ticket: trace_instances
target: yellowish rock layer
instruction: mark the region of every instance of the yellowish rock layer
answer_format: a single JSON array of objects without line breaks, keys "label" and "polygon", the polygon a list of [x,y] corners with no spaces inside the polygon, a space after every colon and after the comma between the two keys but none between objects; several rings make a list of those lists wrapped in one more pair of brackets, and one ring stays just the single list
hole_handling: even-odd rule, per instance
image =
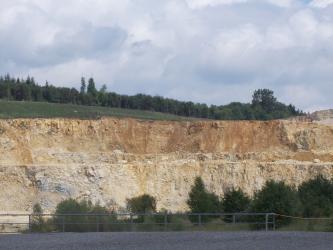
[{"label": "yellowish rock layer", "polygon": [[321,174],[329,178],[333,178],[333,127],[310,122],[290,121],[271,121],[267,122],[249,121],[209,121],[189,122],[141,121],[130,119],[105,118],[98,120],[42,119],[28,119],[0,120],[0,212],[31,211],[32,205],[37,202],[41,203],[45,210],[52,212],[59,201],[66,198],[88,199],[118,209],[124,208],[127,199],[147,192],[156,197],[158,209],[164,208],[170,211],[185,211],[187,196],[195,177],[200,175],[204,180],[208,189],[222,196],[224,192],[230,188],[241,188],[250,195],[261,188],[267,180],[283,180],[290,184],[297,186],[304,181]]}]

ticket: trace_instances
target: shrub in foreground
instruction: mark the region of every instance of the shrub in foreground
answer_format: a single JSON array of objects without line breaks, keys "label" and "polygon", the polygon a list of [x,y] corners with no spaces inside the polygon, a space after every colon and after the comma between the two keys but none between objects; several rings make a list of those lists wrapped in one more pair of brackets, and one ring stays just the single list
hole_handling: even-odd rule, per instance
[{"label": "shrub in foreground", "polygon": [[[54,219],[54,223],[59,231],[73,232],[77,232],[100,231],[104,231],[104,228],[109,226],[109,222],[115,221],[113,220],[117,219],[113,217],[108,209],[99,205],[93,205],[91,201],[77,201],[73,199],[68,199],[61,202],[57,205]],[[97,228],[97,222],[101,225]]]},{"label": "shrub in foreground", "polygon": [[234,213],[245,212],[249,207],[251,201],[249,197],[241,190],[231,189],[224,194],[224,197],[222,203],[223,207],[223,211],[227,213]]},{"label": "shrub in foreground", "polygon": [[31,231],[34,232],[43,232],[45,227],[45,222],[43,216],[42,218],[43,211],[41,206],[39,203],[35,203],[33,207],[33,212],[31,218]]},{"label": "shrub in foreground", "polygon": [[[155,213],[156,211],[156,200],[154,197],[147,194],[145,194],[140,196],[132,198],[127,200],[127,208],[131,213],[150,214]],[[154,223],[155,219],[156,218],[151,216],[153,215],[140,215],[135,218],[135,222],[140,223],[146,222],[147,223]]]},{"label": "shrub in foreground", "polygon": [[313,179],[306,182],[302,183],[298,190],[299,196],[303,206],[303,217],[328,217],[333,215],[333,181],[326,179],[322,176],[318,176]]},{"label": "shrub in foreground", "polygon": [[140,196],[132,198],[127,200],[127,208],[130,212],[135,213],[149,213],[156,212],[156,202],[155,198],[149,195],[145,194]]},{"label": "shrub in foreground", "polygon": [[[242,190],[241,190],[232,189],[226,192],[225,193],[222,202],[223,211],[226,213],[238,213],[247,211],[249,208],[251,200]],[[226,222],[230,222],[233,220],[232,216],[225,216],[225,220]],[[242,217],[238,217],[234,219],[240,220],[244,219],[243,215]]]},{"label": "shrub in foreground", "polygon": [[[253,212],[261,212],[268,213],[270,212],[283,215],[298,215],[301,207],[298,195],[296,190],[292,187],[287,185],[283,182],[268,181],[265,185],[260,191],[255,194],[252,204],[251,208]],[[277,226],[289,224],[292,221],[288,218],[278,216],[276,220]]]},{"label": "shrub in foreground", "polygon": [[[221,212],[221,203],[217,195],[214,194],[207,191],[202,179],[198,176],[195,180],[194,186],[192,188],[189,194],[189,198],[187,202],[188,205],[190,209],[191,213],[216,213]],[[190,216],[190,220],[193,222],[198,222],[198,216]],[[211,217],[207,216],[202,216],[202,222],[204,222],[208,221]]]}]

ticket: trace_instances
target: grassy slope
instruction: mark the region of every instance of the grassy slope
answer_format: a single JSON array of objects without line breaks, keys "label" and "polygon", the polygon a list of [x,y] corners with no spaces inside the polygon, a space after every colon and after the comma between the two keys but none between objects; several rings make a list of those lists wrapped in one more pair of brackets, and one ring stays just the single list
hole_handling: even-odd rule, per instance
[{"label": "grassy slope", "polygon": [[68,118],[91,119],[95,119],[102,116],[125,117],[153,120],[173,120],[177,121],[182,120],[194,120],[191,118],[183,117],[169,114],[146,111],[103,107],[85,106],[66,104],[59,104],[39,102],[26,102],[8,101],[0,100],[0,119],[15,118]]}]

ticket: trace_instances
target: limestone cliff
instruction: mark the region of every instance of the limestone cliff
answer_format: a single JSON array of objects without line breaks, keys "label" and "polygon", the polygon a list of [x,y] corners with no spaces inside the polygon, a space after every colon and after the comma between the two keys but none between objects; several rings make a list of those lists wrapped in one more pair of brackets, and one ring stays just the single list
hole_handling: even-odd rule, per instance
[{"label": "limestone cliff", "polygon": [[309,117],[315,121],[322,124],[333,125],[333,109],[329,109],[331,110],[327,110],[317,111],[311,114]]},{"label": "limestone cliff", "polygon": [[269,179],[284,180],[290,184],[298,185],[303,181],[313,177],[320,173],[329,178],[333,178],[333,127],[310,122],[284,121],[259,122],[253,121],[204,121],[188,122],[142,121],[129,119],[104,118],[99,120],[37,119],[0,120],[0,212],[31,211],[33,203],[40,202],[46,211],[52,211],[57,203],[66,197],[84,198],[120,209],[125,206],[126,199],[144,193],[148,193],[156,197],[159,209],[165,208],[171,211],[183,211],[187,209],[186,202],[188,193],[195,177],[202,176],[209,190],[213,191],[222,196],[228,188],[239,187],[251,195]]}]

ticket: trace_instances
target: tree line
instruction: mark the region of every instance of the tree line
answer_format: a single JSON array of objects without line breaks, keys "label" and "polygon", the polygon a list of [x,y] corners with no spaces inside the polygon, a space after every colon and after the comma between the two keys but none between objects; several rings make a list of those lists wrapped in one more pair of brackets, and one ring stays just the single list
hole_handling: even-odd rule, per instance
[{"label": "tree line", "polygon": [[[127,200],[126,211],[137,215],[129,220],[144,226],[143,230],[161,230],[160,226],[166,222],[173,224],[181,222],[174,230],[181,230],[183,226],[187,225],[191,222],[196,226],[198,222],[198,216],[194,214],[207,214],[201,216],[201,222],[206,223],[210,221],[219,220],[218,216],[214,216],[215,213],[242,213],[246,212],[259,213],[273,213],[277,214],[276,221],[277,228],[287,226],[293,222],[292,218],[278,215],[297,216],[302,216],[308,218],[317,218],[333,216],[333,181],[327,179],[322,176],[318,176],[315,178],[304,182],[297,188],[288,185],[282,181],[267,181],[263,188],[255,193],[253,197],[249,197],[241,189],[231,189],[226,192],[223,197],[219,197],[214,193],[207,190],[203,181],[200,177],[197,177],[189,193],[187,203],[189,208],[189,212],[188,216],[179,214],[168,216],[167,209],[163,209],[156,214],[157,210],[157,203],[155,197],[147,194],[132,198]],[[42,215],[43,211],[41,207],[38,203],[34,205],[32,219],[32,230],[38,232],[45,232],[54,230],[75,232],[96,231],[96,219],[101,226],[97,230],[104,231],[121,231],[132,230],[131,225],[124,227],[129,218],[118,218],[112,209],[85,200],[77,201],[70,198],[61,202],[57,205],[54,217],[47,221]],[[237,220],[242,220],[243,223],[260,222],[264,222],[264,218],[242,216]],[[223,219],[226,223],[232,223],[233,217],[226,214]],[[333,230],[333,224],[328,224],[325,228],[319,230]],[[253,223],[251,229],[260,229],[260,225]],[[308,224],[306,228],[301,228],[302,230],[307,229],[313,230]],[[64,219],[66,223],[66,229],[63,228]]]},{"label": "tree line", "polygon": [[226,192],[222,198],[211,192],[207,191],[203,181],[200,177],[197,178],[189,194],[189,198],[187,203],[192,213],[239,213],[243,212],[262,213],[275,213],[283,216],[277,216],[277,226],[282,226],[292,223],[292,218],[287,216],[311,218],[328,218],[333,215],[333,181],[325,178],[321,175],[304,182],[298,188],[288,185],[282,181],[267,181],[261,190],[257,191],[252,198],[247,195],[240,189],[231,189]]},{"label": "tree line", "polygon": [[181,116],[221,120],[265,120],[287,118],[289,117],[303,115],[303,112],[297,109],[292,105],[287,105],[280,102],[274,97],[274,92],[268,89],[259,89],[254,92],[252,102],[248,103],[233,102],[227,105],[210,105],[199,103],[180,101],[173,99],[156,96],[141,94],[131,96],[127,95],[121,95],[114,92],[108,92],[105,84],[98,91],[93,77],[87,80],[83,76],[81,79],[81,85],[80,89],[64,87],[57,87],[52,85],[47,82],[43,85],[39,85],[33,78],[29,76],[25,79],[13,78],[8,74],[0,77],[0,99],[20,101],[46,102],[55,103],[84,105],[143,110],[167,113]]}]

